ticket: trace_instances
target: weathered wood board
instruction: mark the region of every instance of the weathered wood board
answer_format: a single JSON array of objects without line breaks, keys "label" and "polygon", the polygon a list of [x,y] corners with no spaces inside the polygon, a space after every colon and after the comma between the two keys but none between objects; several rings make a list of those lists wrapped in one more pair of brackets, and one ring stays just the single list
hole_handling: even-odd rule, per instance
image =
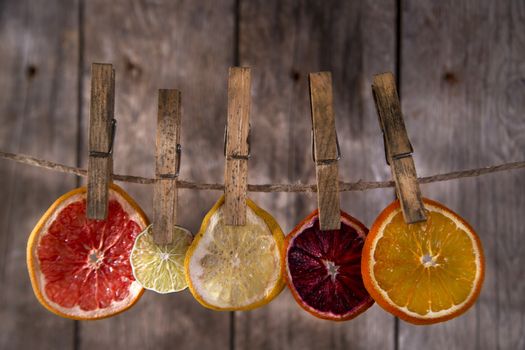
[{"label": "weathered wood board", "polygon": [[[224,172],[223,133],[227,115],[227,82],[229,65],[252,66],[251,158],[248,162],[248,183],[315,183],[310,138],[311,128],[307,73],[326,70],[332,72],[336,126],[343,157],[338,163],[340,181],[381,180],[390,178],[370,86],[374,74],[391,70],[401,81],[400,94],[407,130],[413,145],[415,165],[420,176],[523,159],[525,144],[525,63],[525,13],[521,0],[491,1],[332,1],[292,0],[151,1],[53,0],[42,2],[15,0],[0,2],[0,149],[86,167],[91,62],[112,62],[116,71],[115,117],[118,121],[114,152],[114,172],[153,177],[155,169],[155,142],[158,88],[175,88],[182,91],[182,164],[180,178],[203,182],[222,182]],[[132,349],[136,348],[233,349],[525,349],[525,292],[523,222],[525,183],[522,171],[421,186],[423,196],[439,200],[469,220],[483,240],[487,262],[486,280],[478,303],[464,316],[446,323],[420,328],[398,321],[376,305],[356,320],[337,324],[316,319],[297,306],[287,289],[268,306],[250,312],[222,313],[203,309],[187,292],[165,296],[147,293],[134,309],[110,319],[93,322],[77,322],[62,319],[46,311],[34,298],[25,266],[25,244],[32,227],[55,198],[78,184],[73,177],[0,160],[0,197],[5,200],[0,219],[0,349]],[[248,196],[275,216],[286,234],[316,206],[316,194],[253,193]],[[393,189],[341,194],[341,208],[370,226],[379,211],[393,199]],[[196,232],[205,213],[219,197],[221,192],[179,190],[178,223]],[[122,184],[151,217],[153,186]],[[396,42],[401,52],[396,62]]]},{"label": "weathered wood board", "polygon": [[[181,91],[182,105],[182,120],[181,135],[182,157],[180,178],[212,182],[222,181],[224,171],[223,142],[223,130],[226,119],[228,67],[233,64],[233,36],[234,30],[233,1],[210,2],[206,1],[177,2],[167,1],[86,1],[84,10],[83,133],[87,131],[87,108],[89,104],[89,66],[91,62],[112,62],[116,71],[115,116],[118,124],[114,148],[114,169],[116,173],[128,173],[153,177],[155,169],[155,144],[157,108],[157,92],[159,88],[173,88]],[[187,349],[227,349],[230,343],[230,314],[213,312],[200,306],[187,291],[172,295],[160,295],[150,292],[145,294],[137,306],[124,314],[98,322],[80,324],[80,349],[103,348],[110,343],[113,349],[168,348],[177,347]],[[205,213],[220,196],[221,192],[187,191],[179,190],[178,223],[196,233]],[[122,184],[151,217],[153,186]]]},{"label": "weathered wood board", "polygon": [[[382,141],[370,87],[373,73],[395,69],[395,1],[370,1],[362,2],[340,1],[264,1],[241,2],[239,51],[241,65],[254,66],[252,114],[253,130],[249,182],[292,182],[315,183],[315,169],[311,152],[311,119],[307,76],[309,72],[332,71],[334,108],[338,135],[343,157],[339,162],[339,180],[380,179],[389,178],[389,169],[385,162]],[[296,304],[289,291],[285,290],[277,299],[263,308],[250,312],[236,313],[235,349],[394,349],[394,318],[375,306],[358,318],[350,322],[336,323],[319,320],[308,314]],[[286,234],[317,205],[315,194],[272,194],[250,195],[264,208],[274,215]],[[393,199],[393,190],[380,190],[363,193],[345,193],[341,195],[341,208],[369,225],[381,209]]]},{"label": "weathered wood board", "polygon": [[[403,1],[402,13],[401,62],[401,97],[405,120],[415,151],[415,161],[419,174],[423,176],[449,170],[476,167],[523,159],[525,147],[525,66],[522,61],[525,50],[525,14],[522,1]],[[418,327],[400,323],[399,349],[433,348],[440,349],[518,349],[525,348],[525,242],[523,238],[525,180],[523,170],[477,178],[422,186],[422,195],[441,201],[467,219],[477,231],[484,247],[486,258],[486,278],[479,300],[467,314],[449,322],[428,327]]]},{"label": "weathered wood board", "polygon": [[[74,1],[52,1],[38,2],[21,0],[0,2],[0,43],[0,148],[12,152],[29,154],[42,158],[73,165],[76,164],[78,80],[78,25],[77,16],[78,4]],[[76,178],[67,175],[47,172],[37,168],[0,161],[0,196],[2,203],[0,220],[0,349],[68,349],[74,345],[74,321],[59,318],[42,307],[34,297],[26,266],[26,243],[30,233],[40,217],[55,199],[76,186]]]}]

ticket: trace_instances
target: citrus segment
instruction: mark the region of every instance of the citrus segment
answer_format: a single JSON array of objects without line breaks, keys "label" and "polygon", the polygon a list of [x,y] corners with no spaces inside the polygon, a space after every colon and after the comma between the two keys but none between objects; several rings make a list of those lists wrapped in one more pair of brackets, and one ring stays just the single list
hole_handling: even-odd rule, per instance
[{"label": "citrus segment", "polygon": [[178,226],[174,228],[173,240],[172,244],[158,245],[153,240],[152,226],[148,226],[148,228],[137,237],[131,255],[131,263],[133,270],[133,274],[138,282],[145,288],[160,293],[168,293],[180,291],[187,287],[186,280],[184,274],[184,261],[187,250],[192,240],[192,234],[187,230]]},{"label": "citrus segment", "polygon": [[341,217],[341,228],[338,230],[320,231],[318,213],[317,209],[298,225],[287,237],[285,242],[286,278],[293,295],[299,305],[316,317],[332,320],[347,320],[355,317],[367,309],[373,304],[373,300],[365,289],[361,276],[361,252],[367,230],[360,222],[345,213]]},{"label": "citrus segment", "polygon": [[90,220],[86,218],[86,188],[80,188],[63,195],[52,205],[40,220],[31,234],[28,242],[27,253],[28,268],[33,288],[38,300],[49,310],[61,316],[76,319],[95,319],[107,317],[123,311],[133,305],[143,292],[142,288],[134,279],[129,260],[129,256],[135,237],[147,226],[147,219],[135,202],[121,189],[112,184],[109,192],[108,215],[107,220]]},{"label": "citrus segment", "polygon": [[190,290],[196,299],[204,306],[218,310],[245,310],[254,308],[265,304],[278,295],[284,285],[281,272],[281,254],[284,236],[279,226],[271,216],[254,204],[251,200],[247,199],[246,226],[229,226],[224,224],[223,196],[210,211],[206,216],[199,232],[187,253],[185,263],[186,276]]},{"label": "citrus segment", "polygon": [[427,221],[408,225],[404,222],[399,202],[395,201],[381,213],[373,226],[365,244],[362,269],[366,287],[379,304],[389,311],[409,322],[420,324],[440,322],[457,316],[467,310],[473,303],[479,294],[484,274],[484,262],[481,244],[475,232],[463,219],[439,203],[424,198],[424,203],[427,213]]}]

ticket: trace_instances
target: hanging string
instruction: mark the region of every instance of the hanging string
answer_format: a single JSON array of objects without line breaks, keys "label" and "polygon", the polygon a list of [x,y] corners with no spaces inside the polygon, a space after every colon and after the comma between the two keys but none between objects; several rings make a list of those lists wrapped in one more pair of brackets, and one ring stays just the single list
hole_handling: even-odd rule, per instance
[{"label": "hanging string", "polygon": [[[419,183],[423,184],[446,181],[463,178],[476,177],[493,173],[518,169],[525,168],[525,161],[520,161],[479,168],[452,172],[417,178]],[[19,163],[59,172],[85,177],[87,176],[87,170],[81,168],[73,167],[45,160],[35,158],[30,156],[0,151],[0,158],[14,161]],[[293,184],[260,184],[258,185],[248,184],[248,191],[253,192],[315,192],[317,189],[315,184],[304,184],[297,183]],[[341,182],[339,187],[341,192],[352,191],[363,191],[382,188],[394,187],[394,181],[360,181],[354,182]],[[217,183],[199,183],[182,180],[177,180],[177,184],[178,188],[199,190],[224,190],[224,185]],[[113,174],[112,179],[116,181],[143,184],[151,184],[155,182],[154,178],[143,177],[128,175]]]}]

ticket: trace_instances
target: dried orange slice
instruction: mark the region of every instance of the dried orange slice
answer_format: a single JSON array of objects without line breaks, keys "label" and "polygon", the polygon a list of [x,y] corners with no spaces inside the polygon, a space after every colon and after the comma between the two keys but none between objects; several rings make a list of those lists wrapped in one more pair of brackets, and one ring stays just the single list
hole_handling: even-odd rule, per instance
[{"label": "dried orange slice", "polygon": [[63,317],[80,320],[87,320],[105,318],[124,311],[135,304],[143,293],[143,288],[134,280],[129,258],[136,236],[147,227],[148,223],[145,215],[133,199],[117,186],[112,184],[109,191],[109,201],[108,216],[106,220],[90,220],[86,218],[86,188],[82,187],[69,192],[56,200],[39,221],[29,237],[27,248],[27,259],[28,269],[34,293],[41,304],[50,311]]},{"label": "dried orange slice", "polygon": [[362,273],[366,288],[381,307],[408,322],[418,324],[430,324],[444,321],[458,316],[466,311],[478,297],[484,277],[484,256],[480,240],[470,225],[451,210],[432,200],[423,199],[427,215],[427,222],[407,225],[404,221],[399,202],[397,200],[384,209],[374,223],[366,240],[363,252]]},{"label": "dried orange slice", "polygon": [[360,221],[341,211],[341,228],[337,230],[320,231],[318,209],[298,224],[286,238],[285,243],[285,274],[288,285],[297,303],[304,309],[316,317],[336,321],[351,320],[366,310],[375,303],[363,285],[361,274],[361,252],[368,229]]},{"label": "dried orange slice", "polygon": [[225,225],[223,211],[224,197],[223,195],[206,216],[197,235],[187,252],[185,262],[186,277],[190,291],[193,295],[203,306],[216,310],[250,310],[268,303],[280,293],[284,286],[281,269],[284,234],[275,220],[266,212],[247,198],[246,226],[233,226]]}]

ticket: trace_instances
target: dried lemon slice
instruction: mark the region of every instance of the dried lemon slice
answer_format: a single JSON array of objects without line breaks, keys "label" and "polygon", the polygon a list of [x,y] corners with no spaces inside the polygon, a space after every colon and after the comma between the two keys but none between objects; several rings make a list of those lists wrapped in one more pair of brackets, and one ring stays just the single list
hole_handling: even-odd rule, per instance
[{"label": "dried lemon slice", "polygon": [[271,216],[248,199],[247,201],[246,226],[225,226],[223,209],[224,195],[215,205],[206,216],[199,232],[187,253],[185,263],[186,276],[190,290],[196,299],[206,307],[217,310],[246,310],[258,307],[267,303],[280,293],[284,285],[281,269],[284,234],[277,223]]}]

